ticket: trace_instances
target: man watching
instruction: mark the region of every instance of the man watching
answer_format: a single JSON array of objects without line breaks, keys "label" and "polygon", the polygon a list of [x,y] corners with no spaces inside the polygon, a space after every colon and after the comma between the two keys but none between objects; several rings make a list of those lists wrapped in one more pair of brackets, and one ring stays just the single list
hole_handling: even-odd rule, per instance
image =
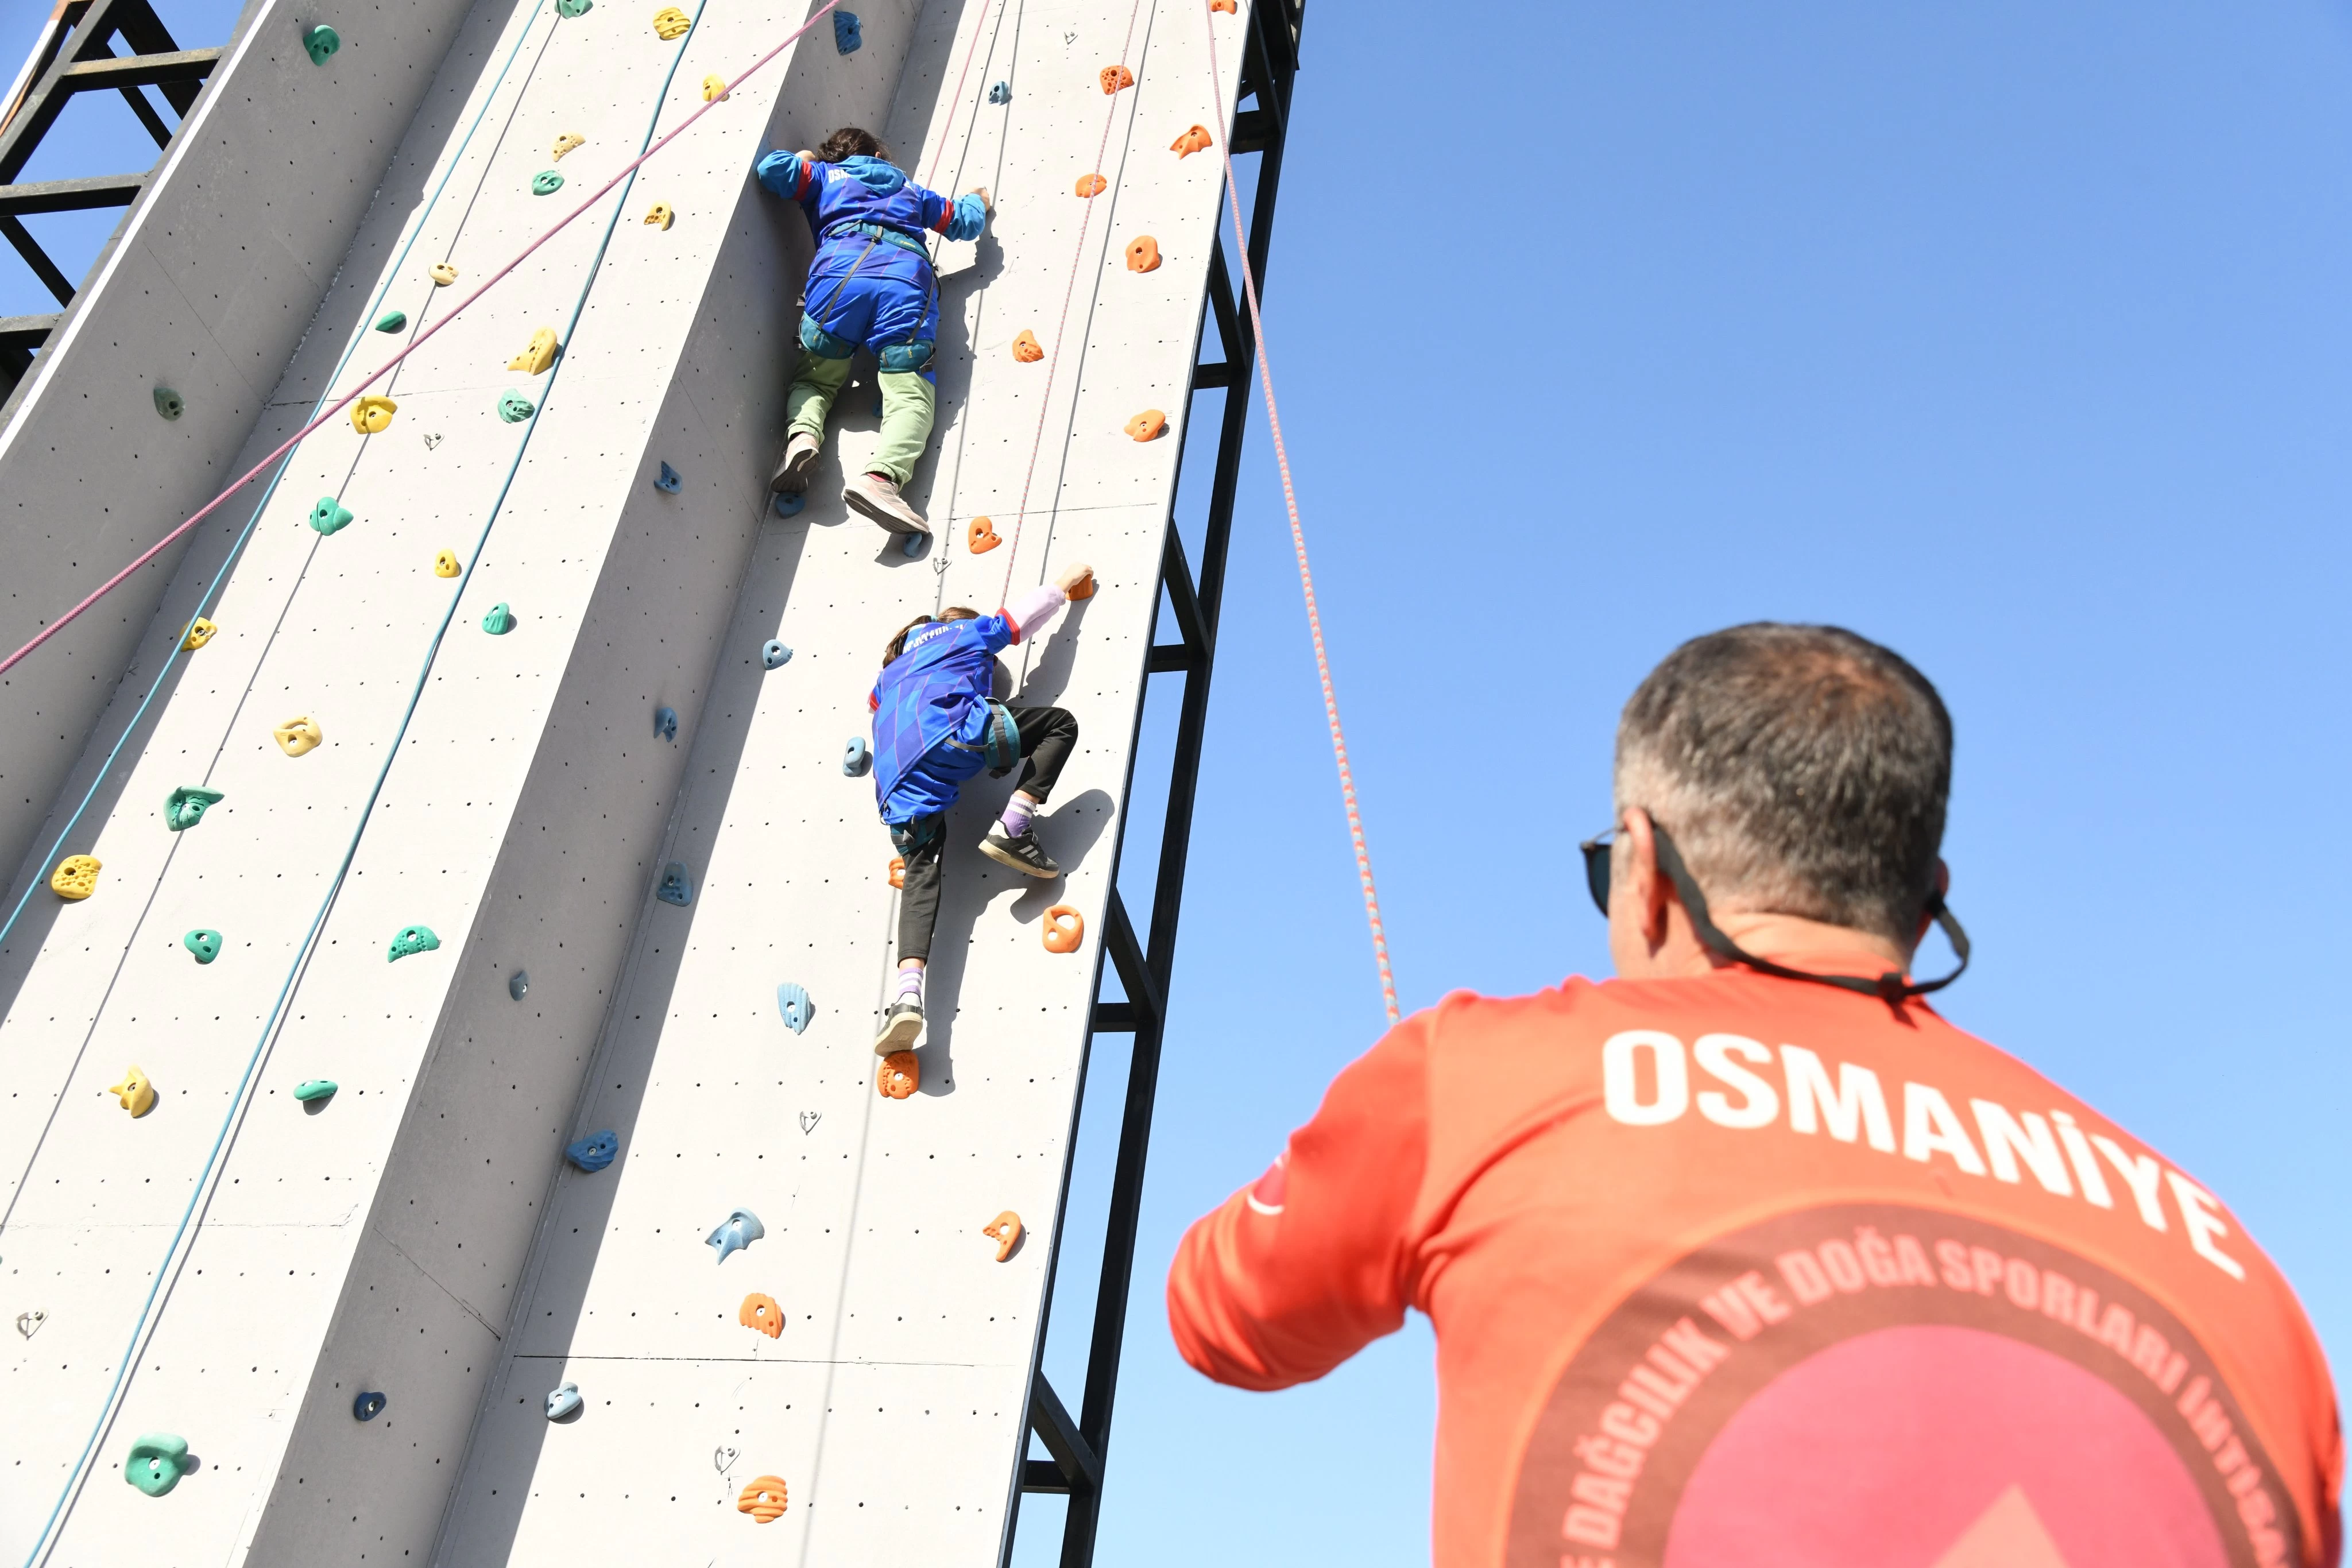
[{"label": "man watching", "polygon": [[1692,640],[1654,670],[1625,707],[1617,736],[1614,830],[1583,847],[1619,977],[1500,1000],[1459,992],[1402,1023],[1344,1072],[1264,1176],[1191,1228],[1171,1270],[1170,1318],[1185,1360],[1217,1382],[1267,1391],[1320,1376],[1417,1308],[1433,1319],[1439,1348],[1433,1557],[1439,1568],[2334,1568],[2340,1552],[2341,1437],[2325,1356],[2289,1285],[2224,1207],[2190,1177],[2032,1069],[1941,1019],[1908,969],[1928,925],[1940,923],[1964,967],[1968,943],[1942,903],[1952,725],[1935,687],[1895,653],[1837,628],[1754,623]]}]

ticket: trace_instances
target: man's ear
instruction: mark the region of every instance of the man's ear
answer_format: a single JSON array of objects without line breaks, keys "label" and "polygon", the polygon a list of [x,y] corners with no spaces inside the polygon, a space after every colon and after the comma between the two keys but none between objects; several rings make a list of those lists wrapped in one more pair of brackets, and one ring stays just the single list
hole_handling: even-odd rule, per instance
[{"label": "man's ear", "polygon": [[1656,840],[1651,820],[1644,810],[1633,807],[1624,813],[1620,839],[1624,850],[1622,864],[1612,867],[1612,875],[1622,876],[1625,892],[1642,937],[1653,949],[1664,943],[1667,933],[1667,907],[1673,897],[1671,886],[1658,866]]}]

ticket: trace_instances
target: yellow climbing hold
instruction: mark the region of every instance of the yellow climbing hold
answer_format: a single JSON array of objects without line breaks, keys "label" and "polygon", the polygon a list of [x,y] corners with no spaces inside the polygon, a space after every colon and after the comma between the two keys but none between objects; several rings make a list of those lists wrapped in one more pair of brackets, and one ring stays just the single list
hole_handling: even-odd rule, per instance
[{"label": "yellow climbing hold", "polygon": [[729,98],[725,78],[716,75],[709,75],[702,81],[702,95],[705,101],[723,101]]},{"label": "yellow climbing hold", "polygon": [[509,362],[508,369],[536,375],[544,373],[552,367],[560,347],[556,335],[551,329],[541,328],[533,333],[527,350]]},{"label": "yellow climbing hold", "polygon": [[299,716],[277,727],[273,733],[279,747],[289,757],[301,757],[323,743],[323,733],[317,722],[309,716]]},{"label": "yellow climbing hold", "polygon": [[150,1080],[137,1065],[131,1064],[121,1082],[109,1087],[107,1092],[116,1095],[121,1107],[134,1118],[142,1117],[152,1110],[157,1096]]},{"label": "yellow climbing hold", "polygon": [[655,226],[662,230],[669,229],[674,220],[674,212],[667,204],[656,203],[650,208],[643,221],[646,225]]},{"label": "yellow climbing hold", "polygon": [[66,901],[79,901],[88,898],[94,891],[101,863],[96,857],[88,855],[71,855],[63,859],[56,868],[50,882],[51,889]]},{"label": "yellow climbing hold", "polygon": [[657,11],[653,19],[653,26],[658,37],[665,40],[673,40],[684,35],[692,26],[691,20],[685,12],[673,5]]},{"label": "yellow climbing hold", "polygon": [[437,553],[435,559],[434,569],[436,575],[442,578],[454,578],[459,576],[462,570],[460,561],[453,551],[443,549]]},{"label": "yellow climbing hold", "polygon": [[216,632],[217,626],[206,618],[197,617],[190,624],[180,646],[181,651],[192,652],[203,648]]},{"label": "yellow climbing hold", "polygon": [[436,287],[446,287],[455,283],[459,276],[458,269],[446,262],[435,264],[430,269],[430,277]]},{"label": "yellow climbing hold", "polygon": [[397,405],[391,398],[370,395],[360,398],[352,407],[351,419],[354,428],[363,434],[378,434],[389,426]]},{"label": "yellow climbing hold", "polygon": [[570,152],[584,145],[586,138],[577,133],[565,131],[556,137],[552,145],[552,158],[559,161]]}]

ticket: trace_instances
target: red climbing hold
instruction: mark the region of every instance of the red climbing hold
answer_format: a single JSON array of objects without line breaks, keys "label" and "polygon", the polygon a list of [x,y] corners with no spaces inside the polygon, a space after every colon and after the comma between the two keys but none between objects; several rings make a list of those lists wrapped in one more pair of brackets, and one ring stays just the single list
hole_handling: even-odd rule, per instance
[{"label": "red climbing hold", "polygon": [[1077,951],[1084,938],[1084,920],[1079,912],[1070,906],[1057,904],[1045,911],[1043,943],[1047,951],[1057,954],[1070,954]]},{"label": "red climbing hold", "polygon": [[1211,134],[1204,126],[1194,124],[1176,139],[1170,146],[1182,157],[1210,148],[1213,143]]},{"label": "red climbing hold", "polygon": [[1107,183],[1099,173],[1089,173],[1083,176],[1076,183],[1075,193],[1083,198],[1089,198],[1101,193],[1107,186]]},{"label": "red climbing hold", "polygon": [[1144,273],[1156,269],[1161,263],[1155,238],[1144,235],[1131,242],[1126,251],[1127,266],[1130,271]]},{"label": "red climbing hold", "polygon": [[1156,409],[1148,409],[1132,417],[1124,427],[1126,434],[1139,442],[1149,442],[1157,438],[1165,429],[1166,417],[1163,412]]},{"label": "red climbing hold", "polygon": [[998,547],[1003,541],[993,529],[992,520],[984,516],[972,517],[968,528],[967,538],[967,552],[975,555],[987,552]]},{"label": "red climbing hold", "polygon": [[884,1097],[903,1101],[916,1092],[919,1085],[919,1064],[916,1054],[911,1050],[892,1052],[883,1060],[877,1071],[877,1088]]},{"label": "red climbing hold", "polygon": [[1045,351],[1031,330],[1024,329],[1016,337],[1012,345],[1013,357],[1019,362],[1029,363],[1040,361],[1045,358]]},{"label": "red climbing hold", "polygon": [[1115,95],[1117,91],[1133,85],[1135,79],[1131,73],[1121,64],[1104,68],[1099,74],[1100,84],[1106,96]]}]

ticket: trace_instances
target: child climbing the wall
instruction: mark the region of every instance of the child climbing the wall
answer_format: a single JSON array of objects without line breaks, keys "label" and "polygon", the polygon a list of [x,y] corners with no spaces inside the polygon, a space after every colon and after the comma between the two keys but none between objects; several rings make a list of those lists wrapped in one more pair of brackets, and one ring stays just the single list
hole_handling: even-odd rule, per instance
[{"label": "child climbing the wall", "polygon": [[1034,822],[1074,747],[1079,730],[1073,716],[1059,707],[1013,708],[992,698],[999,651],[1032,639],[1072,597],[1086,598],[1093,591],[1090,567],[1069,567],[1055,582],[1027,591],[992,617],[961,606],[918,618],[900,629],[886,646],[884,665],[872,694],[874,774],[881,817],[904,863],[897,988],[874,1046],[878,1056],[911,1047],[923,1028],[923,978],[939,906],[945,811],[959,799],[961,786],[984,769],[998,778],[1024,762],[1017,788],[979,849],[991,859],[1031,877],[1055,879],[1061,870],[1039,844]]},{"label": "child climbing the wall", "polygon": [[929,534],[928,523],[901,495],[927,444],[935,420],[938,289],[925,235],[971,242],[982,235],[990,207],[984,187],[951,200],[915,183],[892,162],[882,141],[862,128],[844,127],[833,132],[814,152],[769,152],[756,165],[763,187],[801,205],[815,235],[816,250],[805,285],[800,340],[803,353],[786,398],[790,436],[771,490],[803,493],[820,451],[829,411],[848,380],[854,352],[866,347],[877,361],[883,411],[879,443],[864,471],[847,478],[843,501],[894,534]]}]

